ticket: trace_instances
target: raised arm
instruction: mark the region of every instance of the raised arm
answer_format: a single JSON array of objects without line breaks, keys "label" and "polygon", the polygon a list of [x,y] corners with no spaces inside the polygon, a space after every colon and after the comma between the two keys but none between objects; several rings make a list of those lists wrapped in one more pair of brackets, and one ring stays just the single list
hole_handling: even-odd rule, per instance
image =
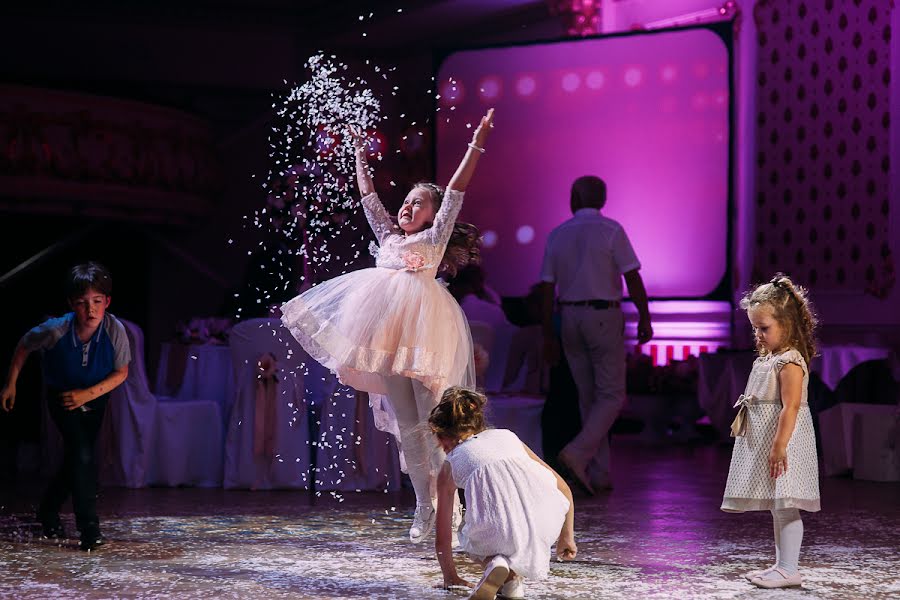
[{"label": "raised arm", "polygon": [[356,173],[358,186],[361,196],[364,197],[375,192],[374,185],[369,170],[369,166],[367,160],[367,145],[364,137],[361,132],[350,125],[349,130],[351,134],[355,153]]},{"label": "raised arm", "polygon": [[448,189],[463,192],[465,191],[474,173],[476,166],[481,154],[485,151],[484,145],[493,127],[493,118],[494,110],[492,107],[481,120],[473,135],[472,141],[469,145],[465,154],[459,166],[449,182]]},{"label": "raised arm", "polygon": [[365,215],[379,243],[383,243],[384,238],[393,230],[393,223],[389,215],[375,192],[374,186],[367,161],[367,146],[364,136],[356,129],[350,126],[349,130],[352,136],[355,152],[357,184],[362,198],[362,203]]}]

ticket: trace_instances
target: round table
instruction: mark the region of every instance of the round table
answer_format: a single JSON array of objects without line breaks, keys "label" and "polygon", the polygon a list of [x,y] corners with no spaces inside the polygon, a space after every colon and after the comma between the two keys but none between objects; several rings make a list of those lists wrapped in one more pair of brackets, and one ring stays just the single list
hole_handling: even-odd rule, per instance
[{"label": "round table", "polygon": [[156,394],[180,401],[195,400],[210,400],[219,404],[223,418],[227,423],[235,391],[233,364],[230,349],[227,345],[215,344],[183,344],[175,342],[166,342],[161,345],[161,349],[156,381]]}]

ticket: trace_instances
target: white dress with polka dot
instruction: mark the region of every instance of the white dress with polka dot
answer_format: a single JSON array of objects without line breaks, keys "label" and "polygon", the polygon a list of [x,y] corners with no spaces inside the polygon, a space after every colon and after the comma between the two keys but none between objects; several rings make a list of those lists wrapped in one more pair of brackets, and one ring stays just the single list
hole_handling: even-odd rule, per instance
[{"label": "white dress with polka dot", "polygon": [[[743,435],[735,438],[731,463],[721,509],[728,512],[796,508],[812,512],[820,510],[818,462],[813,424],[808,404],[808,367],[801,354],[794,348],[780,354],[763,356],[755,361],[741,402],[746,405],[746,428]],[[797,364],[803,369],[801,404],[794,430],[787,447],[787,472],[778,478],[772,478],[769,473],[768,459],[773,443],[782,406],[778,376],[783,366],[790,363]]]}]

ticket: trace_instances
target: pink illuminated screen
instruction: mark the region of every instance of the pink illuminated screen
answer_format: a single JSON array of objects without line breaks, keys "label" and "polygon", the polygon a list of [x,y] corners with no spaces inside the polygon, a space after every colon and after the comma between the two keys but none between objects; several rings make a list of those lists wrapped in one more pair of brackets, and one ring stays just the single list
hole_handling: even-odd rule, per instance
[{"label": "pink illuminated screen", "polygon": [[699,298],[712,292],[726,273],[728,236],[729,54],[723,40],[705,28],[566,42],[457,52],[445,59],[438,72],[437,153],[438,181],[447,183],[470,139],[473,128],[487,107],[496,107],[496,126],[467,195],[461,219],[478,225],[484,236],[483,258],[489,284],[502,294],[520,294],[538,280],[545,239],[552,228],[570,217],[569,196],[571,181],[584,174],[598,175],[608,183],[608,199],[603,214],[622,223],[642,263],[641,273],[651,296]]}]

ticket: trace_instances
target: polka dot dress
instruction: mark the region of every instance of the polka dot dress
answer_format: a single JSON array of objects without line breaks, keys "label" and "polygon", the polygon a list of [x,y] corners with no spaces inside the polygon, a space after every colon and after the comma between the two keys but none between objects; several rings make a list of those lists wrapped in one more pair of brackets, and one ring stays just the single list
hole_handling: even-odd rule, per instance
[{"label": "polka dot dress", "polygon": [[[801,354],[794,348],[780,354],[761,357],[755,361],[744,394],[747,404],[747,424],[745,434],[735,439],[731,463],[721,510],[729,512],[796,508],[812,512],[821,510],[818,480],[818,465],[813,424],[807,401],[808,368]],[[804,370],[801,403],[794,430],[787,447],[788,472],[776,479],[769,475],[768,457],[771,450],[781,409],[780,389],[778,376],[783,366],[789,363],[797,364]]]}]

